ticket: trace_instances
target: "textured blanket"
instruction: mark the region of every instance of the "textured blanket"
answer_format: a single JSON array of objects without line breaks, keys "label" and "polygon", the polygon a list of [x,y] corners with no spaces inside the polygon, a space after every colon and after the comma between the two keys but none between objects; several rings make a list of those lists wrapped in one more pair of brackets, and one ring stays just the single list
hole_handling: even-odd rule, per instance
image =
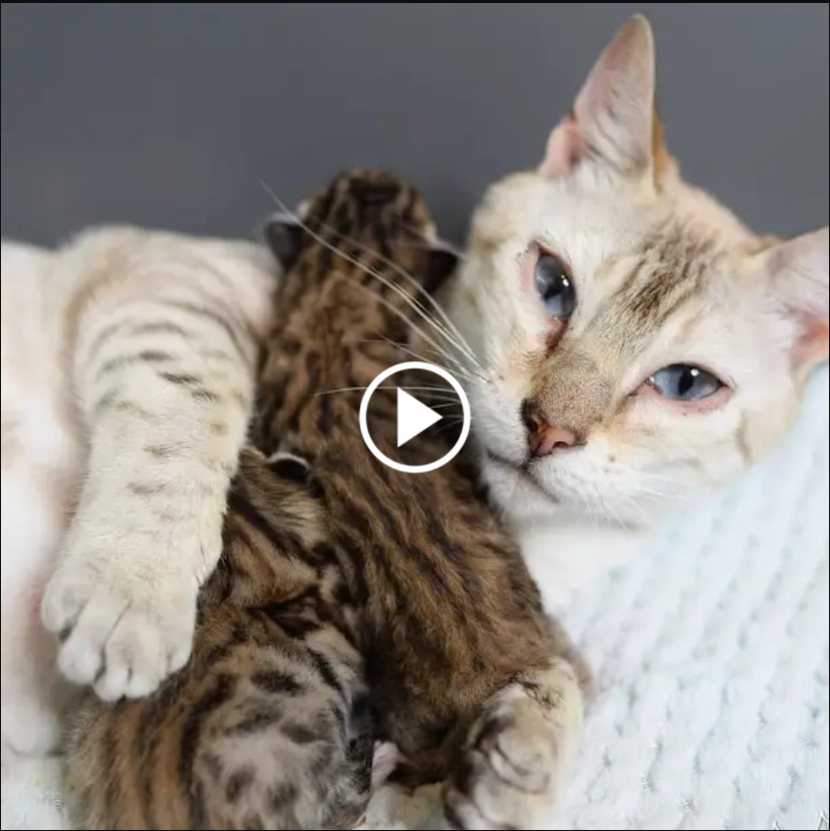
[{"label": "textured blanket", "polygon": [[[670,528],[654,553],[570,603],[562,615],[600,674],[601,696],[589,714],[582,750],[564,800],[549,822],[553,829],[827,829],[830,740],[828,716],[828,550],[830,535],[828,376],[826,368],[816,376],[797,428],[784,448],[732,490]],[[33,762],[2,788],[2,829],[63,829],[57,762]],[[391,789],[380,793],[371,808],[369,828],[436,828],[434,789],[404,800]]]}]

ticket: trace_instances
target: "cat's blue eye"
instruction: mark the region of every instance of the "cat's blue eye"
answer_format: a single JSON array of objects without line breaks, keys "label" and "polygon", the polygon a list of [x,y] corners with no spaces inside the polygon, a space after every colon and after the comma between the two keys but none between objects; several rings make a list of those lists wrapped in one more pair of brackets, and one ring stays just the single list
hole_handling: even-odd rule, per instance
[{"label": "cat's blue eye", "polygon": [[693,365],[675,364],[664,368],[653,374],[649,379],[649,384],[668,399],[680,401],[698,401],[709,397],[719,391],[724,385],[718,378],[711,373]]},{"label": "cat's blue eye", "polygon": [[540,253],[535,266],[534,279],[535,288],[541,299],[546,312],[551,317],[561,319],[567,319],[573,314],[576,304],[576,295],[573,283],[561,261],[554,255],[547,253]]}]

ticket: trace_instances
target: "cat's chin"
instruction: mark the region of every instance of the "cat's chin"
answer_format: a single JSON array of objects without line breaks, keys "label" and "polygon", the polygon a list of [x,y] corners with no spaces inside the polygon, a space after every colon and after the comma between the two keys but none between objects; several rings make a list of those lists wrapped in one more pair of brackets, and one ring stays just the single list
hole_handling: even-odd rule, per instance
[{"label": "cat's chin", "polygon": [[569,513],[556,495],[543,488],[529,472],[485,449],[483,453],[482,470],[484,479],[489,489],[492,500],[513,520],[531,520],[536,517],[549,518],[554,514]]},{"label": "cat's chin", "polygon": [[612,514],[598,505],[592,505],[585,500],[572,493],[555,491],[553,483],[541,484],[535,476],[522,465],[517,465],[488,450],[483,450],[481,468],[492,500],[513,524],[525,525],[540,522],[546,524],[586,525],[592,528],[605,525],[619,529],[641,530],[659,525],[665,518],[667,506],[662,504],[649,506],[650,510],[644,505],[638,505],[634,514],[629,516],[617,511]]}]

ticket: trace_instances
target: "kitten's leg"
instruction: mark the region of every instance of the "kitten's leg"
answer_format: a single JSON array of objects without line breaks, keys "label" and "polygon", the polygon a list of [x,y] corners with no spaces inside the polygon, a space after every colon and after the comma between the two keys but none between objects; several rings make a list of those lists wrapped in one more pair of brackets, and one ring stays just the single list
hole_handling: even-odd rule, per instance
[{"label": "kitten's leg", "polygon": [[582,726],[584,699],[584,683],[580,677],[582,669],[566,657],[556,657],[544,671],[525,674],[494,696],[468,732],[459,756],[452,765],[443,790],[444,810],[451,827],[458,829],[533,829],[548,821],[561,783],[567,772]]},{"label": "kitten's leg", "polygon": [[86,477],[76,515],[68,533],[58,568],[45,593],[41,614],[46,627],[62,636],[58,665],[66,677],[79,684],[93,684],[100,697],[109,700],[147,695],[168,675],[184,665],[191,651],[197,592],[218,561],[227,492],[245,436],[252,400],[257,345],[251,327],[234,304],[233,267],[221,272],[211,258],[200,258],[195,250],[178,251],[168,245],[154,254],[149,244],[120,257],[118,249],[89,270],[87,280],[73,300],[75,340],[70,343],[79,409],[90,443]]},{"label": "kitten's leg", "polygon": [[371,781],[371,789],[373,793],[383,787],[397,766],[405,760],[396,745],[390,742],[376,742],[374,748]]}]

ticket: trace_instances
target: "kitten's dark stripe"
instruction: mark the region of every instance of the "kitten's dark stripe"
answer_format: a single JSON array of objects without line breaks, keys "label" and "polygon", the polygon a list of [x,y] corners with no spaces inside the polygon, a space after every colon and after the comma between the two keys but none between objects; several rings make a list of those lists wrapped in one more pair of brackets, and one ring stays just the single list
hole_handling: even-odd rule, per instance
[{"label": "kitten's dark stripe", "polygon": [[327,686],[331,688],[337,693],[341,700],[346,700],[346,691],[331,666],[329,659],[319,652],[313,649],[308,649],[307,653],[310,659],[310,663]]},{"label": "kitten's dark stripe", "polygon": [[195,779],[194,765],[197,747],[202,736],[203,724],[213,712],[231,700],[235,691],[236,678],[228,675],[219,675],[211,688],[191,709],[181,733],[178,775],[181,789],[188,806],[190,822],[189,827],[195,830],[205,828],[208,823],[201,783]]},{"label": "kitten's dark stripe", "polygon": [[254,781],[255,773],[251,767],[244,767],[232,773],[228,779],[225,792],[225,798],[232,804],[238,802],[241,797],[245,795]]},{"label": "kitten's dark stripe", "polygon": [[279,783],[270,790],[268,796],[269,806],[271,810],[277,813],[281,813],[285,811],[286,807],[295,801],[297,797],[297,787],[292,783]]},{"label": "kitten's dark stripe", "polygon": [[251,679],[253,684],[268,694],[279,695],[281,694],[293,697],[300,696],[305,690],[304,686],[298,682],[294,676],[279,670],[271,669],[254,673]]},{"label": "kitten's dark stripe", "polygon": [[281,711],[275,706],[263,706],[254,707],[237,723],[225,731],[226,736],[234,737],[261,732],[278,723],[282,717]]},{"label": "kitten's dark stripe", "polygon": [[[285,548],[285,541],[287,536],[276,529],[263,517],[240,487],[232,489],[228,499],[228,508],[255,528],[277,551]],[[257,550],[259,546],[255,546],[252,550]]]}]

